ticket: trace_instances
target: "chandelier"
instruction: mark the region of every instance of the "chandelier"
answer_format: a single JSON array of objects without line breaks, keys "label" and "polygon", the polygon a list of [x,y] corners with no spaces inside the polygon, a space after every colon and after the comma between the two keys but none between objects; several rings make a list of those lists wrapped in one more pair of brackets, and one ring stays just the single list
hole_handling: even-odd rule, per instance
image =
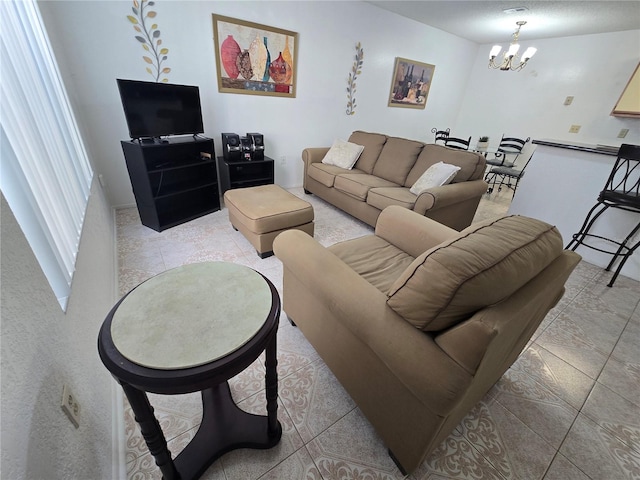
[{"label": "chandelier", "polygon": [[500,45],[494,45],[490,52],[489,63],[488,67],[505,71],[518,71],[523,68],[531,57],[536,53],[537,49],[533,47],[527,48],[522,56],[522,58],[519,62],[517,61],[518,55],[517,55],[520,45],[517,43],[521,27],[527,23],[526,21],[519,21],[515,23],[519,26],[513,34],[513,39],[507,51],[503,54],[503,58],[500,63],[496,63],[496,58],[499,54],[502,48]]}]

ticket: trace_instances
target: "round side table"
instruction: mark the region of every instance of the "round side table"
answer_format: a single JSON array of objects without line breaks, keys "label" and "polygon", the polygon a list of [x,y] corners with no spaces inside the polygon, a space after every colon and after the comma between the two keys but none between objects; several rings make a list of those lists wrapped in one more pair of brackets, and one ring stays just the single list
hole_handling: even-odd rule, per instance
[{"label": "round side table", "polygon": [[[225,453],[238,448],[266,449],[275,446],[281,438],[282,429],[277,417],[276,335],[281,307],[279,295],[271,282],[259,273],[247,267],[223,262],[206,262],[178,267],[162,273],[140,284],[121,299],[108,314],[100,330],[98,341],[100,359],[122,387],[128,399],[150,452],[166,480],[199,478],[212,463]],[[146,393],[181,394],[201,391],[203,406],[202,422],[194,438],[174,460]],[[227,380],[247,368],[263,351],[265,352],[267,416],[253,415],[239,409],[233,401]]]}]

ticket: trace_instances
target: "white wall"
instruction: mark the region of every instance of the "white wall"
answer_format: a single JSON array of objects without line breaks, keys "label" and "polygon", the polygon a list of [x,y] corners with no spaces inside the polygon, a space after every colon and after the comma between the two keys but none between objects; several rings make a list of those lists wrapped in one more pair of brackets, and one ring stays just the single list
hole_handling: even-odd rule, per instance
[{"label": "white wall", "polygon": [[[430,128],[451,126],[455,122],[478,47],[473,43],[361,2],[274,2],[178,1],[158,0],[153,7],[163,43],[170,50],[166,63],[172,70],[168,76],[171,83],[191,84],[200,86],[206,135],[215,139],[217,153],[221,155],[220,132],[258,132],[265,133],[266,153],[277,160],[276,182],[284,186],[302,185],[301,150],[308,146],[330,145],[335,138],[346,138],[356,129],[388,133],[426,141],[432,139]],[[126,16],[131,13],[131,1],[45,1],[40,4],[64,78],[79,108],[76,113],[87,130],[96,173],[103,174],[110,203],[115,206],[135,204],[119,141],[129,138],[116,84],[116,77],[153,81],[142,59],[143,51]],[[298,32],[299,38],[297,98],[284,98],[218,93],[213,44],[212,12]],[[386,107],[395,57],[403,57],[436,65],[434,79],[425,110]],[[346,88],[358,41],[364,47],[364,65],[357,83],[357,107],[355,116],[346,116]],[[284,155],[286,164],[279,163]]]},{"label": "white wall", "polygon": [[[450,127],[456,136],[490,135],[493,145],[504,134],[618,145],[624,140],[615,138],[621,128],[630,128],[625,143],[640,143],[639,121],[608,116],[638,61],[640,30],[522,42],[524,47],[535,44],[539,51],[522,72],[502,72],[486,68],[489,45],[478,45],[361,2],[197,1],[157,0],[154,8],[163,43],[170,50],[166,65],[172,68],[168,81],[200,86],[206,134],[215,140],[217,153],[221,153],[220,132],[264,132],[267,154],[277,160],[276,182],[284,186],[301,185],[300,151],[305,147],[328,145],[336,138],[346,138],[355,128],[431,141],[431,127]],[[145,71],[144,53],[126,16],[131,13],[131,1],[40,1],[40,5],[64,77],[73,97],[94,161],[95,171],[105,179],[108,199],[115,206],[135,204],[119,141],[129,137],[115,81],[116,77],[153,81]],[[218,93],[213,47],[212,12],[299,32],[297,98],[282,98]],[[426,109],[418,110],[386,107],[394,60],[398,56],[437,65]],[[364,47],[364,64],[356,92],[358,106],[354,117],[345,115],[347,80],[358,40]],[[567,133],[571,124],[583,125],[578,135]],[[562,105],[567,94],[576,97],[570,107]]]},{"label": "white wall", "polygon": [[[97,338],[99,327],[115,301],[114,228],[111,209],[95,180],[82,233],[72,289],[66,314],[62,311],[32,251],[3,196],[0,201],[1,215],[1,315],[2,323],[0,352],[2,430],[1,477],[9,479],[107,479],[112,477],[112,379],[97,355]],[[63,384],[69,385],[81,405],[80,427],[76,430],[60,408]]]},{"label": "white wall", "polygon": [[[486,68],[491,44],[479,47],[472,74],[472,79],[466,92],[454,130],[474,136],[473,141],[480,135],[489,135],[494,146],[498,143],[502,135],[563,140],[581,143],[616,145],[623,143],[640,144],[640,120],[609,116],[640,59],[640,30],[539,40],[521,43],[521,50],[534,45],[539,50],[521,72],[505,72]],[[625,140],[616,138],[622,127],[630,130]],[[568,133],[571,124],[582,125],[578,134]],[[566,96],[575,96],[571,106],[563,106]]]}]

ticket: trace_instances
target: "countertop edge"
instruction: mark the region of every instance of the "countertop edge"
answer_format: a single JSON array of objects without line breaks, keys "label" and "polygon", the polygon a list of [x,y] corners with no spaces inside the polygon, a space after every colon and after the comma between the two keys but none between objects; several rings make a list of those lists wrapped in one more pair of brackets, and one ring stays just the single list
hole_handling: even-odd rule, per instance
[{"label": "countertop edge", "polygon": [[[532,142],[533,144],[553,147],[586,152],[616,157],[618,153],[617,147],[594,145],[575,143],[568,143],[563,141],[542,139],[538,140],[534,139]],[[616,148],[615,152],[612,148]]]}]

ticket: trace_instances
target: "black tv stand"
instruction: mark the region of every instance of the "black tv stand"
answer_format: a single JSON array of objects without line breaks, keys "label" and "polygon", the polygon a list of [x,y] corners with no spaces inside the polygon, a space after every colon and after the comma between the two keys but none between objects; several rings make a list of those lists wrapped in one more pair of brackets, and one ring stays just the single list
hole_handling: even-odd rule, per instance
[{"label": "black tv stand", "polygon": [[125,159],[142,224],[159,232],[220,209],[220,200],[216,164],[213,159],[214,151],[213,140],[205,137],[197,138],[189,136],[163,139],[163,143],[147,142],[142,139],[121,142]]}]

